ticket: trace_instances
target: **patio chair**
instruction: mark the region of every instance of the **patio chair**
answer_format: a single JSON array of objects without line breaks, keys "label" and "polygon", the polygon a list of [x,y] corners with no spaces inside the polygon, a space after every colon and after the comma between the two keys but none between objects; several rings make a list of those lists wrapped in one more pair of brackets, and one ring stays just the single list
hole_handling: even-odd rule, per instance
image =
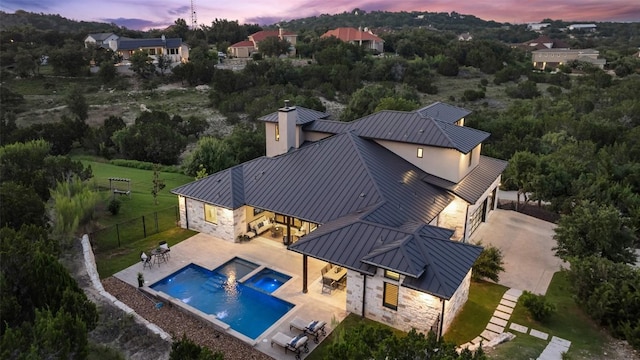
[{"label": "patio chair", "polygon": [[335,289],[336,285],[335,286],[335,281],[329,278],[325,277],[323,277],[322,280],[322,293],[328,292],[329,294]]},{"label": "patio chair", "polygon": [[303,351],[308,354],[309,351],[307,342],[308,338],[304,333],[297,336],[292,337],[289,335],[279,332],[271,338],[271,347],[275,343],[285,349],[285,354],[290,351],[296,354],[296,359],[299,360],[301,357],[301,352]]},{"label": "patio chair", "polygon": [[140,258],[143,265],[143,271],[145,267],[152,268],[152,258],[149,256],[144,252],[142,252]]},{"label": "patio chair", "polygon": [[161,254],[165,257],[165,261],[169,259],[170,257],[170,251],[171,251],[166,241],[160,241],[159,243],[159,247],[164,250],[166,250]]},{"label": "patio chair", "polygon": [[303,332],[303,334],[315,336],[314,342],[319,344],[319,336],[325,336],[326,334],[325,325],[326,327],[326,322],[317,320],[311,321],[307,321],[299,317],[295,317],[290,323],[290,330],[293,328],[297,329]]},{"label": "patio chair", "polygon": [[346,283],[347,277],[345,276],[337,282],[337,288],[340,290],[345,290],[346,288]]}]

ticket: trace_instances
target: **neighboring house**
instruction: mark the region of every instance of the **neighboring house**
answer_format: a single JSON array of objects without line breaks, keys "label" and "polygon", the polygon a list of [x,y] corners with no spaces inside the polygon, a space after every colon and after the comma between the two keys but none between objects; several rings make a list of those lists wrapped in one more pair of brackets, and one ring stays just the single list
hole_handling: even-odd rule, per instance
[{"label": "neighboring house", "polygon": [[92,46],[105,47],[105,48],[109,47],[109,42],[114,41],[119,39],[119,36],[112,33],[96,33],[94,34],[90,34],[84,39],[85,48]]},{"label": "neighboring house", "polygon": [[263,30],[248,36],[248,40],[243,41],[233,44],[228,49],[232,57],[243,58],[248,58],[255,52],[259,51],[259,43],[269,37],[276,37],[281,40],[287,40],[291,45],[289,52],[290,57],[296,55],[297,34],[285,30],[281,28],[277,30]]},{"label": "neighboring house", "polygon": [[595,24],[572,24],[567,27],[567,29],[571,31],[576,30],[590,31],[594,31],[597,29],[597,25]]},{"label": "neighboring house", "polygon": [[550,23],[530,23],[528,24],[527,25],[527,30],[536,31],[536,32],[540,31],[544,28],[550,26]]},{"label": "neighboring house", "polygon": [[602,69],[606,63],[606,59],[598,59],[599,51],[592,49],[544,49],[540,50],[532,51],[532,60],[534,68],[538,69],[555,68],[570,61],[576,60],[590,63]]},{"label": "neighboring house", "polygon": [[187,62],[189,58],[189,49],[186,43],[183,43],[182,38],[166,38],[163,34],[160,38],[147,38],[143,39],[123,38],[125,37],[110,41],[108,47],[119,55],[124,60],[128,60],[136,51],[147,51],[150,57],[155,59],[160,55],[168,55],[174,63],[181,62]]},{"label": "neighboring house", "polygon": [[466,33],[461,34],[458,36],[458,40],[461,41],[470,41],[474,38],[473,37],[470,33],[466,32]]},{"label": "neighboring house", "polygon": [[544,49],[552,49],[563,48],[561,49],[569,48],[568,44],[561,40],[556,39],[552,39],[545,35],[544,35],[537,38],[514,46],[514,47],[518,47],[523,49],[526,51],[532,51]]},{"label": "neighboring house", "polygon": [[379,37],[375,35],[368,29],[363,30],[360,28],[357,29],[348,27],[343,27],[330,30],[323,34],[320,38],[325,38],[333,36],[345,42],[359,45],[364,47],[377,53],[382,53],[383,51],[384,41]]},{"label": "neighboring house", "polygon": [[[329,114],[286,104],[284,108],[259,119],[266,124],[266,156],[249,161],[172,190],[178,197],[181,227],[206,233],[226,241],[237,242],[240,235],[261,233],[266,219],[272,219],[283,228],[288,249],[303,254],[302,292],[306,293],[310,279],[316,279],[321,274],[307,274],[307,264],[309,256],[347,269],[345,310],[361,315],[406,331],[412,328],[425,332],[432,329],[441,334],[446,331],[467,300],[470,282],[471,267],[481,251],[480,247],[466,243],[470,235],[490,214],[497,204],[498,185],[507,162],[480,155],[482,142],[488,138],[489,133],[465,127],[464,120],[470,111],[442,103],[436,103],[413,112],[382,111],[348,123],[328,120]],[[305,234],[293,243],[288,242],[298,231]]]}]

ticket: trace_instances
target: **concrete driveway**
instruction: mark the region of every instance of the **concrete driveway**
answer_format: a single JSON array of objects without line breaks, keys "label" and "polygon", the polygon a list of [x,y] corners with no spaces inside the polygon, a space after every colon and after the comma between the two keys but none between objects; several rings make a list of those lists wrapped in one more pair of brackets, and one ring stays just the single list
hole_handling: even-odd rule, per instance
[{"label": "concrete driveway", "polygon": [[499,284],[512,288],[529,291],[539,294],[545,294],[554,273],[560,270],[561,266],[568,267],[568,265],[554,255],[552,249],[557,242],[553,239],[555,224],[540,220],[527,215],[508,210],[497,209],[491,212],[487,222],[480,225],[471,238],[471,242],[474,243],[481,240],[483,244],[491,244],[501,249],[504,256],[504,272],[500,274]]}]

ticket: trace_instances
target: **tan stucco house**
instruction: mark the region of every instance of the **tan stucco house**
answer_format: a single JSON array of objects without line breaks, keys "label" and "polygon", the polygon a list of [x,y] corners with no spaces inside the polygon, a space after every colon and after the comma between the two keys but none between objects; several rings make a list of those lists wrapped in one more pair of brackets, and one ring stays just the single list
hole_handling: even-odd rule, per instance
[{"label": "tan stucco house", "polygon": [[281,40],[286,40],[291,45],[289,51],[289,56],[295,56],[296,52],[297,34],[280,28],[277,30],[263,30],[255,33],[248,36],[248,40],[242,41],[231,45],[228,49],[229,52],[232,57],[243,58],[248,58],[255,52],[259,51],[259,43],[264,40],[270,37],[276,37]]},{"label": "tan stucco house", "polygon": [[178,197],[181,227],[206,233],[223,240],[237,243],[242,235],[257,236],[268,226],[281,228],[284,247],[303,255],[302,292],[306,294],[309,281],[321,274],[307,274],[308,256],[346,269],[346,310],[406,331],[412,328],[425,332],[431,330],[444,334],[467,300],[470,282],[471,268],[482,248],[466,243],[474,230],[488,219],[497,202],[498,185],[507,162],[480,155],[482,142],[488,138],[488,133],[463,126],[468,110],[442,103],[435,103],[415,111],[382,111],[348,123],[330,120],[326,113],[287,104],[276,112],[262,117],[266,132],[266,155],[222,171],[172,190]]},{"label": "tan stucco house", "polygon": [[370,30],[365,28],[364,32],[361,28],[356,29],[348,27],[342,27],[327,31],[320,38],[335,37],[345,42],[360,45],[376,53],[380,53],[384,52],[384,41]]}]

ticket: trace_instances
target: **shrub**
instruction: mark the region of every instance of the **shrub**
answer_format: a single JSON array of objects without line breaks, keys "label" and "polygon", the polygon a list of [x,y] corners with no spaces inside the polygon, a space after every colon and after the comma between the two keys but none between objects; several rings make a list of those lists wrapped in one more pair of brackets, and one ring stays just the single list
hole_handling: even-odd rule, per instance
[{"label": "shrub", "polygon": [[218,351],[214,353],[206,347],[199,346],[189,339],[188,339],[184,333],[180,340],[173,343],[169,359],[172,360],[220,360],[224,359],[224,354]]},{"label": "shrub", "polygon": [[[477,281],[483,279],[489,279],[496,282],[499,282],[499,273],[504,271],[503,263],[503,255],[500,249],[492,245],[486,245],[480,255],[472,267],[472,280]],[[482,247],[482,242],[479,242],[475,244]]]},{"label": "shrub", "polygon": [[481,90],[476,90],[468,89],[470,90],[465,90],[462,99],[464,101],[473,101],[485,98],[485,92]]},{"label": "shrub", "polygon": [[528,310],[535,320],[543,322],[547,320],[555,310],[555,306],[546,300],[545,296],[541,295],[534,294],[528,291],[524,291],[521,297],[522,303]]},{"label": "shrub", "polygon": [[113,216],[118,215],[119,212],[121,207],[121,201],[117,198],[112,198],[108,205],[108,210]]}]

